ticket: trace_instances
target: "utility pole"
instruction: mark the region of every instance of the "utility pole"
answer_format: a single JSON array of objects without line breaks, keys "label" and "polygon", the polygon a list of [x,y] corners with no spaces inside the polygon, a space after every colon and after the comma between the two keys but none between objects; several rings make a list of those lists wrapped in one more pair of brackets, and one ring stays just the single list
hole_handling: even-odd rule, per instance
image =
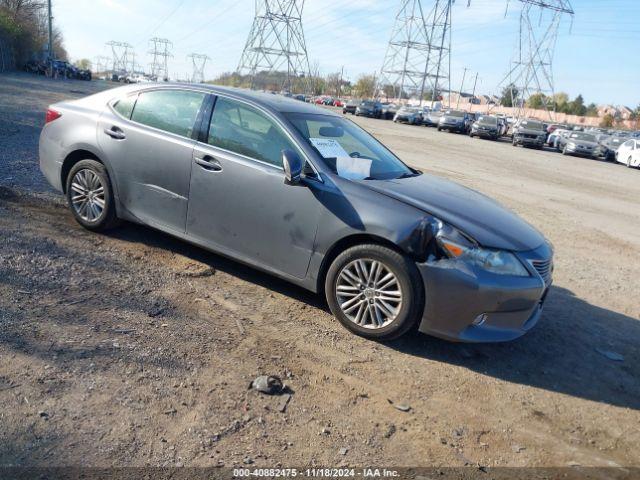
[{"label": "utility pole", "polygon": [[[254,21],[250,32],[237,69],[238,73],[250,75],[252,89],[255,85],[255,78],[258,73],[285,73],[286,77],[283,85],[289,92],[300,87],[294,84],[293,79],[310,78],[310,68],[302,22],[302,13],[304,5],[304,0],[256,0]],[[309,89],[308,80],[304,80],[304,89]]]},{"label": "utility pole", "polygon": [[475,99],[476,88],[478,79],[478,72],[476,72],[476,76],[475,77],[473,91],[472,96],[472,100]]},{"label": "utility pole", "polygon": [[[500,83],[501,87],[514,84],[516,92],[511,88],[512,104],[515,110],[514,117],[521,118],[525,113],[525,102],[533,94],[540,93],[552,98],[555,93],[553,77],[553,60],[560,24],[564,15],[569,15],[572,19],[575,13],[569,0],[519,0],[522,5],[520,16],[518,51],[510,70]],[[549,111],[548,102],[544,102],[544,107],[548,114],[550,120],[554,119],[554,111]]]},{"label": "utility pole", "polygon": [[383,64],[377,91],[384,91],[386,86],[392,90],[394,98],[400,99],[404,96],[419,95],[421,105],[424,98],[425,91],[428,87],[432,92],[432,103],[439,96],[449,80],[451,43],[451,10],[454,0],[434,0],[430,11],[426,11],[423,7],[424,0],[400,0],[400,9],[397,15]]},{"label": "utility pole", "polygon": [[342,86],[344,71],[344,66],[342,66],[338,85],[338,98],[341,98],[342,96]]},{"label": "utility pole", "polygon": [[52,4],[52,0],[48,0],[48,53],[49,59],[51,62],[54,58],[53,43],[53,27]]},{"label": "utility pole", "polygon": [[469,70],[465,66],[464,71],[461,85],[457,100],[456,109],[459,109],[460,99],[462,95],[462,91],[464,87],[465,77],[466,79],[466,72]]}]

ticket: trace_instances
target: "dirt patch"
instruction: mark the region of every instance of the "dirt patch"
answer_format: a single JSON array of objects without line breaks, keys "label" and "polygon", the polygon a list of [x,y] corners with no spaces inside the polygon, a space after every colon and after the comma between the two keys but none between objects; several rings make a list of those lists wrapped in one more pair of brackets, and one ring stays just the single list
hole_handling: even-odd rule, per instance
[{"label": "dirt patch", "polygon": [[[143,227],[128,224],[103,236],[80,229],[57,195],[38,193],[37,128],[25,131],[23,150],[0,143],[0,405],[0,465],[177,466],[290,465],[500,466],[637,465],[640,452],[640,311],[634,279],[640,277],[640,211],[634,207],[640,191],[637,172],[603,163],[514,148],[507,145],[369,119],[357,120],[417,167],[449,177],[499,199],[542,229],[556,246],[556,282],[539,326],[522,339],[505,345],[457,345],[418,335],[384,345],[350,335],[330,316],[322,299],[277,279]],[[69,95],[42,80],[23,82],[18,75],[4,92],[22,92],[16,104],[37,84],[40,92],[33,96],[33,111],[40,110],[51,97]],[[281,396],[264,395],[246,387],[259,375],[277,375],[293,392],[283,408]],[[20,177],[8,165],[22,165]]]}]

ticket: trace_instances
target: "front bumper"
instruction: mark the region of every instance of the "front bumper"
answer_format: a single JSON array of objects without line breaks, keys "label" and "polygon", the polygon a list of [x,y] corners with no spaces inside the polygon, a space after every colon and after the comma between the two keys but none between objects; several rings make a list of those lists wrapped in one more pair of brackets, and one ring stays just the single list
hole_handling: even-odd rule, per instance
[{"label": "front bumper", "polygon": [[498,138],[498,131],[496,130],[484,130],[478,129],[476,130],[472,130],[472,134],[479,137],[484,138]]},{"label": "front bumper", "polygon": [[516,136],[514,139],[514,142],[519,145],[526,146],[531,146],[539,148],[543,147],[545,143],[544,139],[533,138],[523,137]]},{"label": "front bumper", "polygon": [[577,147],[568,147],[567,145],[566,152],[566,153],[571,155],[592,158],[596,158],[595,151],[592,149],[588,149]]},{"label": "front bumper", "polygon": [[514,277],[493,274],[460,261],[448,259],[418,264],[425,288],[425,310],[419,328],[421,332],[452,341],[465,342],[501,342],[513,340],[525,334],[535,326],[541,317],[542,308],[551,284],[550,278],[545,281],[537,272],[529,261],[549,260],[553,256],[551,250],[546,244],[536,249],[528,252],[517,253],[532,275],[528,277]]},{"label": "front bumper", "polygon": [[464,123],[449,123],[443,122],[438,125],[440,129],[458,132],[464,132],[466,129]]},{"label": "front bumper", "polygon": [[398,115],[397,114],[394,118],[395,123],[396,122],[405,123],[409,123],[413,124],[414,123],[418,123],[418,119],[417,117],[413,117]]}]

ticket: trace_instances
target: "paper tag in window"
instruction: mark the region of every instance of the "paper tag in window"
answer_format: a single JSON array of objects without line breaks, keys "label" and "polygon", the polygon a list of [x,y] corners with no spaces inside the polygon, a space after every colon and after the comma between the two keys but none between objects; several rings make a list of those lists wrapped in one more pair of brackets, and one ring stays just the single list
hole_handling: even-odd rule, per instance
[{"label": "paper tag in window", "polygon": [[349,157],[349,155],[340,144],[339,142],[334,139],[324,138],[311,138],[309,139],[312,144],[320,153],[324,158],[328,158]]},{"label": "paper tag in window", "polygon": [[358,158],[353,158],[349,156],[342,156],[337,158],[336,163],[336,167],[338,175],[346,179],[357,180],[362,180],[370,176],[372,161],[368,159]]}]

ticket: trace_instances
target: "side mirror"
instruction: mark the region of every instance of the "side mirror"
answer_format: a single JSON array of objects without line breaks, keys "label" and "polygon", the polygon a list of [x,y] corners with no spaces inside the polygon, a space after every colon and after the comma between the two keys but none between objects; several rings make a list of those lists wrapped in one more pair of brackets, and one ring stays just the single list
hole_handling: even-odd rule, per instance
[{"label": "side mirror", "polygon": [[294,185],[300,183],[304,166],[304,162],[298,153],[292,150],[286,149],[282,151],[282,160],[285,177],[285,183],[289,185]]}]

